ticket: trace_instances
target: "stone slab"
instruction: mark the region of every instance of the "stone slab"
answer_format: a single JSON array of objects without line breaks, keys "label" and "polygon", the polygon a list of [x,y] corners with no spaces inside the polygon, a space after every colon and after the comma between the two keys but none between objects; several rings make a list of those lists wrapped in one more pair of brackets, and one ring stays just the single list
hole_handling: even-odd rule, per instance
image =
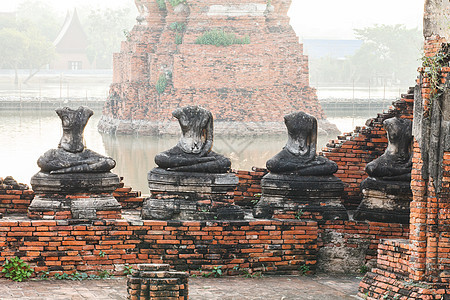
[{"label": "stone slab", "polygon": [[369,221],[393,223],[409,224],[410,218],[410,204],[412,200],[412,194],[391,194],[382,191],[367,189],[363,189],[363,199],[357,209],[353,217],[356,220],[365,221],[363,220]]},{"label": "stone slab", "polygon": [[59,174],[52,174],[45,172],[39,172],[31,178],[31,185],[36,194],[52,194],[50,193],[59,194],[88,193],[111,193],[119,186],[120,182],[119,176],[110,172],[100,173],[81,173]]},{"label": "stone slab", "polygon": [[315,213],[319,213],[326,220],[332,220],[336,219],[347,220],[348,216],[347,212],[342,203],[341,199],[344,189],[344,184],[340,179],[334,176],[300,176],[289,174],[277,174],[269,173],[263,177],[261,182],[262,192],[261,199],[255,207],[253,213],[256,218],[271,218],[275,211],[278,213],[285,211],[299,211]]},{"label": "stone slab", "polygon": [[151,192],[162,191],[166,192],[193,193],[219,193],[219,194],[234,190],[239,181],[238,177],[234,174],[230,173],[204,173],[182,172],[169,171],[159,168],[155,168],[148,173],[148,183]]}]

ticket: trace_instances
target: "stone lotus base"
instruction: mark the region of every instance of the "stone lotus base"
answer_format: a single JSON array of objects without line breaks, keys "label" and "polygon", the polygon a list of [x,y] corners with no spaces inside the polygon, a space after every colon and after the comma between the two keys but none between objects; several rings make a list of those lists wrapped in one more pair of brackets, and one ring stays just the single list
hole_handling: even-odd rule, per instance
[{"label": "stone lotus base", "polygon": [[180,172],[168,171],[159,168],[155,168],[148,173],[148,180],[149,186],[152,196],[144,201],[142,212],[142,219],[171,220],[235,220],[244,218],[244,212],[239,207],[234,205],[234,190],[238,183],[238,179],[236,175],[229,173],[220,174]]},{"label": "stone lotus base", "polygon": [[308,176],[286,175],[269,173],[261,180],[262,195],[260,200],[253,210],[253,215],[257,218],[277,218],[287,216],[296,216],[300,217],[305,213],[311,214],[315,218],[327,220],[348,220],[348,214],[341,201],[341,197],[344,189],[344,185],[341,180],[334,176]]},{"label": "stone lotus base", "polygon": [[409,182],[384,181],[369,177],[362,182],[361,186],[363,195],[363,199],[354,215],[354,219],[363,221],[363,220],[380,222],[408,224],[410,217],[410,203],[412,200],[412,194]]},{"label": "stone lotus base", "polygon": [[60,174],[51,174],[43,172],[39,172],[31,178],[31,184],[36,195],[28,208],[28,216],[33,219],[116,219],[121,217],[121,206],[111,193],[118,187],[120,180],[118,176],[110,172],[104,173],[82,173]]}]

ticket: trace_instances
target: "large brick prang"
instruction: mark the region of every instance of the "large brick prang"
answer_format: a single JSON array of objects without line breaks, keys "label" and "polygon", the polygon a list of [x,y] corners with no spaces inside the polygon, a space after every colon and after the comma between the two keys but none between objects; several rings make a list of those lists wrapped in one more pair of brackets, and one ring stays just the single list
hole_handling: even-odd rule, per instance
[{"label": "large brick prang", "polygon": [[[161,9],[154,0],[142,1],[148,9],[145,22],[135,26],[122,44],[121,52],[114,55],[114,74],[109,97],[105,105],[102,119],[98,130],[105,132],[150,134],[161,133],[177,133],[172,124],[171,113],[175,108],[188,105],[199,105],[211,111],[216,119],[216,132],[230,134],[262,134],[270,132],[283,132],[283,116],[294,111],[303,111],[313,115],[320,120],[324,120],[325,116],[317,98],[316,91],[309,86],[309,75],[308,58],[303,53],[303,48],[290,24],[287,14],[291,0],[253,0],[237,1],[191,0],[173,7],[169,1],[165,2],[166,9]],[[245,39],[248,43],[223,46],[196,44],[197,39],[205,33],[214,30],[234,34],[237,39]],[[335,127],[323,124],[328,128],[337,131]]]}]

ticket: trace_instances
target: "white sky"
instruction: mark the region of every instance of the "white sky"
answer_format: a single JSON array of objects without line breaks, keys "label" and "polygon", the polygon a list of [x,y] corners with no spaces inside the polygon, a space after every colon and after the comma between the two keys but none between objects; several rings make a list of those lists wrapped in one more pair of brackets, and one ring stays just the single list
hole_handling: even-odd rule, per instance
[{"label": "white sky", "polygon": [[[422,27],[422,19],[424,0],[293,0],[289,14],[291,18],[291,24],[296,32],[300,39],[310,38],[331,39],[353,39],[353,28],[362,28],[379,24],[405,24],[407,28]],[[91,5],[95,7],[103,7],[107,5],[111,7],[116,7],[125,6],[126,3],[133,2],[133,0],[45,0],[56,9],[64,12],[68,9],[73,7]],[[22,0],[0,0],[0,11],[13,11]]]}]

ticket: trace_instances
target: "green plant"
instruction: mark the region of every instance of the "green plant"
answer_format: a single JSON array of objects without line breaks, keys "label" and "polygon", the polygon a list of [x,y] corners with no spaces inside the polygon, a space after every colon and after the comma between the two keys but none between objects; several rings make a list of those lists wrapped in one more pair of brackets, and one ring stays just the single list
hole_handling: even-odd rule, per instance
[{"label": "green plant", "polygon": [[69,274],[62,272],[64,273],[55,273],[54,277],[55,277],[56,280],[65,280],[69,279]]},{"label": "green plant", "polygon": [[71,280],[76,281],[74,280],[79,280],[79,281],[83,280],[82,274],[78,272],[74,272],[76,273],[73,273],[70,277]]},{"label": "green plant", "polygon": [[87,279],[90,280],[100,279],[100,277],[99,276],[94,274],[90,274]]},{"label": "green plant", "polygon": [[104,256],[105,258],[106,253],[104,251],[100,250],[99,252],[99,256],[103,258]]},{"label": "green plant", "polygon": [[228,46],[236,44],[250,44],[250,39],[247,35],[242,38],[238,38],[234,33],[228,33],[223,30],[215,29],[206,32],[202,35],[197,38],[195,42],[197,44],[209,45],[222,46]]},{"label": "green plant", "polygon": [[370,268],[366,265],[362,265],[359,269],[359,273],[364,274],[368,272]]},{"label": "green plant", "polygon": [[207,278],[213,274],[211,272],[207,273],[205,272],[201,274],[201,276]]},{"label": "green plant", "polygon": [[296,212],[295,217],[295,219],[301,219],[301,218],[304,214],[303,210],[301,209],[300,209]]},{"label": "green plant", "polygon": [[166,6],[165,0],[156,0],[157,2],[157,4],[160,10],[164,11],[168,8]]},{"label": "green plant", "polygon": [[300,270],[301,275],[305,276],[310,271],[310,267],[305,264],[301,265],[299,268],[299,272]]},{"label": "green plant", "polygon": [[170,3],[172,7],[175,7],[182,3],[186,3],[186,0],[169,0],[169,4]]},{"label": "green plant", "polygon": [[432,105],[434,100],[440,97],[444,92],[444,88],[441,83],[441,71],[444,66],[448,65],[450,58],[450,52],[448,48],[449,47],[445,47],[434,56],[422,56],[422,62],[423,70],[422,74],[428,79],[430,87],[430,99]]},{"label": "green plant", "polygon": [[256,193],[253,195],[255,198],[256,199],[252,199],[250,202],[254,205],[255,205],[259,202],[262,195],[261,193]]},{"label": "green plant", "polygon": [[222,266],[215,266],[214,268],[213,266],[212,272],[211,272],[213,276],[217,278],[217,277],[221,277],[223,275]]},{"label": "green plant", "polygon": [[134,268],[132,266],[126,265],[124,267],[124,274],[127,275],[131,275],[134,270]]},{"label": "green plant", "polygon": [[181,22],[175,22],[171,23],[169,27],[170,27],[171,30],[178,32],[180,32],[180,33],[185,31],[186,25],[185,23]]},{"label": "green plant", "polygon": [[123,33],[127,41],[131,41],[131,34],[126,28],[125,30],[124,28]]},{"label": "green plant", "polygon": [[260,272],[250,272],[249,269],[243,269],[242,272],[243,270],[243,275],[241,275],[245,278],[261,278],[263,275],[263,273],[259,271]]},{"label": "green plant", "polygon": [[43,271],[39,272],[39,279],[44,280],[50,279],[49,278],[50,274],[49,271]]},{"label": "green plant", "polygon": [[175,36],[175,44],[179,45],[182,44],[183,38],[183,36],[177,33]]},{"label": "green plant", "polygon": [[101,280],[102,279],[112,278],[112,276],[110,272],[106,270],[103,270],[98,272],[98,276]]},{"label": "green plant", "polygon": [[167,86],[167,79],[165,75],[163,74],[161,74],[157,82],[155,87],[158,93],[158,94],[162,94],[165,90]]},{"label": "green plant", "polygon": [[14,257],[10,259],[6,259],[4,264],[2,266],[2,273],[4,273],[6,278],[9,278],[14,281],[21,282],[25,279],[27,279],[31,277],[34,271],[30,266],[21,259],[17,257]]}]

